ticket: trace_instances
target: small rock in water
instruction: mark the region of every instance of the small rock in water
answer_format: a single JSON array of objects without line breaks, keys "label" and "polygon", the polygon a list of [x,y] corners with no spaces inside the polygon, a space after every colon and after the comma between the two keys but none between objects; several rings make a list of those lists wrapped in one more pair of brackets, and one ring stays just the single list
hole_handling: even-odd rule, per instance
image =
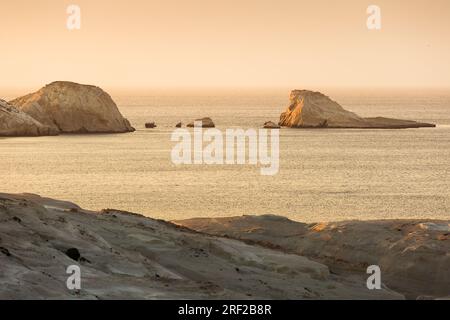
[{"label": "small rock in water", "polygon": [[181,128],[182,126],[182,122],[178,122],[180,123],[177,123],[175,127],[177,128]]},{"label": "small rock in water", "polygon": [[275,123],[271,121],[267,121],[266,123],[265,121],[263,128],[270,129],[278,129],[281,127]]},{"label": "small rock in water", "polygon": [[156,126],[155,122],[147,122],[149,123],[145,123],[145,128],[155,128]]},{"label": "small rock in water", "polygon": [[207,117],[203,117],[205,118],[197,119],[195,121],[188,124],[187,123],[187,127],[194,127],[196,121],[197,122],[201,122],[201,127],[204,128],[214,128],[215,126],[215,125],[211,118]]}]

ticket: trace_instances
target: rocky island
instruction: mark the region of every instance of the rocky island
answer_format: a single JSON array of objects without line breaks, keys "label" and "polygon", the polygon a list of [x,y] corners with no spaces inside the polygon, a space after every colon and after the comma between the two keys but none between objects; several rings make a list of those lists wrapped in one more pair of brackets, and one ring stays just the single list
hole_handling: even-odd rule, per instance
[{"label": "rocky island", "polygon": [[[99,87],[64,81],[58,81],[47,85],[36,92],[15,99],[8,102],[18,110],[35,120],[34,122],[46,128],[52,128],[49,130],[40,130],[37,135],[47,135],[49,131],[51,134],[60,133],[122,133],[135,131],[128,121],[122,116],[117,106],[110,96]],[[4,124],[0,122],[0,129]]]},{"label": "rocky island", "polygon": [[50,126],[44,125],[27,114],[19,110],[7,102],[0,99],[0,136],[31,136],[54,135],[58,135],[58,130],[57,130]]},{"label": "rocky island", "polygon": [[305,224],[279,216],[264,215],[262,216],[246,216],[223,218],[201,218],[176,221],[178,224],[203,233],[245,241],[246,243],[276,249],[288,253],[297,254],[326,265],[332,273],[344,276],[363,274],[369,265],[378,265],[382,271],[382,281],[386,286],[410,299],[450,298],[450,224],[450,220],[417,220],[411,219],[360,221],[346,221]]},{"label": "rocky island", "polygon": [[380,117],[366,118],[361,117],[354,113],[346,110],[340,105],[322,93],[306,90],[293,90],[290,95],[290,105],[280,116],[279,125],[294,128],[361,128],[384,129],[398,129],[428,127],[435,127],[435,124],[424,123],[407,120],[403,120]]},{"label": "rocky island", "polygon": [[[244,299],[392,299],[445,297],[449,292],[449,240],[449,221],[418,221],[390,220],[379,222],[345,222],[308,225],[275,216],[248,216],[214,219],[194,219],[172,222],[153,219],[134,213],[111,209],[106,209],[96,212],[83,209],[75,204],[31,194],[0,194],[0,281],[2,285],[0,299]],[[382,286],[381,290],[367,290],[365,266],[378,263],[383,269]],[[81,268],[82,287],[79,291],[66,288],[66,267],[76,264]]]}]

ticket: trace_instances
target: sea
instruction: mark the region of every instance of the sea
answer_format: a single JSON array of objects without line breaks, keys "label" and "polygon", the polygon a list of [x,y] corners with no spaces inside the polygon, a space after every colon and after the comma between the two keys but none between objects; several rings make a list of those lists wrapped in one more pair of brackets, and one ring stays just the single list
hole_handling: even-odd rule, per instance
[{"label": "sea", "polygon": [[[297,129],[281,128],[279,135],[279,172],[274,175],[262,175],[257,165],[246,164],[242,165],[174,164],[170,153],[176,143],[170,140],[177,122],[187,123],[199,117],[211,117],[219,130],[259,128],[267,121],[277,122],[281,113],[289,104],[289,89],[241,89],[192,89],[144,90],[133,92],[109,92],[123,114],[137,130],[133,133],[119,134],[64,135],[52,137],[14,138],[0,138],[0,193],[34,193],[42,196],[71,201],[87,209],[97,210],[111,208],[140,213],[150,217],[170,220],[197,217],[217,217],[270,214],[279,215],[307,223],[323,221],[411,218],[424,219],[450,219],[450,90],[438,89],[331,89],[323,92],[349,110],[363,116],[382,116],[436,123],[436,128],[392,130],[362,129]],[[144,123],[153,121],[158,127],[146,130]],[[3,91],[3,99],[15,98]]]}]

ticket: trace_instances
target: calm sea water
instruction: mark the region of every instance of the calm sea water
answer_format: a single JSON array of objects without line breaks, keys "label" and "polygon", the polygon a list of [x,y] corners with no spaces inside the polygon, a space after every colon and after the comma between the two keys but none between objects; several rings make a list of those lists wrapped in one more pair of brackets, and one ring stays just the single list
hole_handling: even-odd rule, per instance
[{"label": "calm sea water", "polygon": [[[398,130],[364,130],[346,129],[309,130],[281,129],[280,134],[280,170],[276,176],[261,176],[258,168],[250,165],[209,165],[175,166],[169,157],[174,143],[169,140],[175,124],[180,121],[186,122],[198,117],[211,116],[219,129],[235,127],[258,128],[267,120],[277,121],[280,114],[288,104],[288,91],[277,90],[255,91],[209,91],[204,92],[149,92],[138,95],[112,94],[121,111],[137,129],[136,133],[111,135],[70,135],[54,137],[22,138],[0,138],[0,191],[12,193],[35,193],[45,196],[69,200],[89,209],[115,208],[142,213],[149,216],[166,219],[177,219],[193,217],[212,217],[249,214],[276,214],[307,222],[349,219],[410,218],[437,218],[448,219],[450,215],[450,92],[441,91],[425,92],[348,92],[342,91],[326,92],[346,108],[365,116],[386,116],[438,123],[438,128]],[[146,121],[157,121],[157,129],[143,129]]]}]

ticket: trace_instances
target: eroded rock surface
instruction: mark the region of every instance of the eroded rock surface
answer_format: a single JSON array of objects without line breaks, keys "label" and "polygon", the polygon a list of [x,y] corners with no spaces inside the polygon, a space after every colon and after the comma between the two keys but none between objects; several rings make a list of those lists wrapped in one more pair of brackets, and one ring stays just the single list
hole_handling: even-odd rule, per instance
[{"label": "eroded rock surface", "polygon": [[211,118],[207,117],[203,117],[205,118],[197,119],[194,121],[187,124],[187,127],[194,127],[196,121],[197,122],[201,122],[201,127],[204,128],[214,128],[215,126],[215,125]]},{"label": "eroded rock surface", "polygon": [[55,130],[53,127],[44,125],[38,121],[34,119],[27,114],[19,110],[5,101],[0,99],[0,136],[37,136],[54,135],[58,134],[58,130]]},{"label": "eroded rock surface", "polygon": [[263,128],[270,129],[278,129],[281,127],[275,123],[271,121],[268,121],[264,123]]}]

